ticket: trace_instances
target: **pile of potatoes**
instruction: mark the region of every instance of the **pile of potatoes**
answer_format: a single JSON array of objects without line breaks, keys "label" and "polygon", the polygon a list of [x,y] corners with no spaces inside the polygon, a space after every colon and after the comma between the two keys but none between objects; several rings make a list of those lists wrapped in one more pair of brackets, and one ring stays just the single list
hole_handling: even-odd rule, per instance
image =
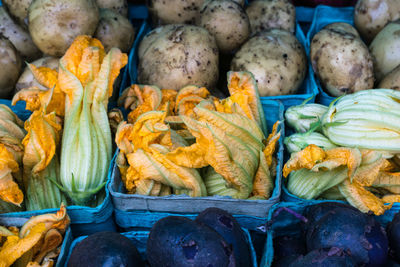
[{"label": "pile of potatoes", "polygon": [[259,89],[260,96],[271,96],[291,94],[295,94],[305,78],[307,62],[303,46],[295,37],[295,8],[290,0],[252,0],[248,6],[244,6],[244,0],[148,0],[147,3],[155,29],[145,36],[139,47],[138,82],[142,84],[152,84],[162,88],[178,90],[187,85],[205,86],[211,90],[221,87],[221,80],[226,80],[220,75],[225,75],[228,70],[241,71],[249,71],[254,75]]},{"label": "pile of potatoes", "polygon": [[326,26],[313,37],[310,46],[310,58],[313,69],[326,92],[332,96],[338,96],[366,89],[379,88],[400,89],[400,0],[359,0],[355,6],[354,19],[355,29],[352,25],[345,23],[334,23]]},{"label": "pile of potatoes", "polygon": [[38,66],[46,66],[54,69],[58,69],[58,60],[66,51],[75,38],[79,35],[90,35],[100,40],[108,52],[113,47],[118,47],[124,52],[128,52],[133,43],[135,35],[135,30],[128,18],[128,7],[127,0],[2,0],[3,6],[0,6],[0,51],[1,55],[0,62],[0,98],[10,98],[13,94],[24,88],[35,86],[44,89],[34,79],[31,72],[24,62],[32,63]]}]

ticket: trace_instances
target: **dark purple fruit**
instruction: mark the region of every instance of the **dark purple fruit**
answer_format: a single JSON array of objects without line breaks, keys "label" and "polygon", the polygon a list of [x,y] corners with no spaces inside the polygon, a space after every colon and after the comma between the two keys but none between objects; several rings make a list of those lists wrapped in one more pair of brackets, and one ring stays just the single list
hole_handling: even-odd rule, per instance
[{"label": "dark purple fruit", "polygon": [[353,267],[357,266],[355,262],[350,255],[339,248],[333,247],[334,248],[322,249],[314,250],[303,256],[298,257],[297,259],[287,266],[292,267]]},{"label": "dark purple fruit", "polygon": [[131,240],[120,234],[113,232],[99,232],[94,234],[93,234],[84,239],[74,247],[68,262],[68,267],[85,267],[89,266],[100,267],[112,266],[131,267],[145,267],[139,253]]},{"label": "dark purple fruit", "polygon": [[217,208],[208,208],[200,213],[195,220],[196,223],[204,224],[213,229],[221,235],[233,249],[237,265],[238,267],[252,266],[251,261],[252,262],[250,250],[245,234],[239,224],[233,216],[224,210]]},{"label": "dark purple fruit", "polygon": [[394,216],[393,221],[388,224],[387,229],[387,233],[391,250],[394,257],[398,260],[400,260],[400,212]]},{"label": "dark purple fruit", "polygon": [[176,216],[169,216],[158,221],[151,230],[147,244],[147,259],[152,267],[225,267],[236,266],[232,249],[229,245],[217,232],[205,225],[196,223],[188,218]]},{"label": "dark purple fruit", "polygon": [[307,248],[309,251],[324,248],[338,247],[350,252],[351,256],[359,265],[372,266],[384,265],[386,263],[388,251],[388,242],[386,234],[384,230],[376,220],[371,216],[361,213],[360,211],[341,207],[337,207],[328,212],[320,218],[317,222],[312,224],[307,230],[306,237]]}]

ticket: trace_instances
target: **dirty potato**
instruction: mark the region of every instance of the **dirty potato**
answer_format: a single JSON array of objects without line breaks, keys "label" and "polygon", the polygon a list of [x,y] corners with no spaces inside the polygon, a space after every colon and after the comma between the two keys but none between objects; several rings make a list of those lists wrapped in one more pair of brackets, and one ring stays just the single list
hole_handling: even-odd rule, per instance
[{"label": "dirty potato", "polygon": [[360,33],[364,40],[369,44],[375,37],[389,22],[394,21],[400,18],[400,1],[396,0],[359,0],[355,6],[354,15],[354,22],[357,29]]},{"label": "dirty potato", "polygon": [[191,85],[204,86],[211,89],[215,86],[219,75],[218,68],[219,60],[218,49],[214,37],[208,33],[208,31],[200,27],[180,24],[176,25],[173,24],[159,27],[150,32],[142,41],[139,47],[138,55],[139,59],[138,72],[138,81],[142,84],[147,84],[156,85],[161,88],[179,90],[187,85]]},{"label": "dirty potato", "polygon": [[400,65],[393,70],[385,76],[379,84],[377,88],[384,88],[391,89],[400,90]]},{"label": "dirty potato", "polygon": [[112,10],[108,9],[100,9],[100,20],[98,26],[94,35],[94,37],[100,40],[104,47],[107,53],[111,48],[115,47],[119,48],[123,52],[128,52],[132,45],[134,41],[135,34],[135,30],[133,26],[128,19]]},{"label": "dirty potato", "polygon": [[203,4],[207,1],[205,0],[148,0],[146,4],[150,13],[154,23],[157,25],[176,24],[180,23],[189,24],[195,24],[197,18],[198,18],[200,10]]},{"label": "dirty potato", "polygon": [[29,31],[35,44],[38,46],[41,51],[50,56],[61,57],[66,51],[76,37],[80,35],[93,35],[97,27],[99,20],[99,11],[95,0],[59,0],[55,1],[51,0],[34,0],[30,6],[28,11],[29,25]]},{"label": "dirty potato", "polygon": [[353,93],[362,90],[373,88],[374,83],[373,62],[367,47],[360,38],[356,31],[350,24],[335,23],[329,25],[324,28],[314,36],[311,42],[310,53],[310,58],[313,69],[322,85],[325,90],[332,96],[339,96],[344,94]]},{"label": "dirty potato", "polygon": [[231,69],[235,71],[250,71],[254,76],[257,83],[260,96],[273,96],[280,95],[295,94],[305,78],[307,62],[305,52],[303,47],[293,34],[287,31],[278,29],[272,29],[260,33],[248,40],[235,55],[231,64]]},{"label": "dirty potato", "polygon": [[200,12],[200,17],[198,25],[205,28],[215,37],[219,50],[224,53],[229,53],[239,48],[248,38],[250,34],[250,25],[249,20],[243,8],[238,4],[230,0],[214,0],[205,4]]},{"label": "dirty potato", "polygon": [[390,23],[381,30],[371,43],[369,48],[374,60],[374,69],[376,78],[379,83],[385,76],[400,64],[400,20],[398,20]]},{"label": "dirty potato", "polygon": [[21,56],[23,60],[32,61],[42,56],[41,52],[32,40],[32,39],[28,32],[26,31],[20,26],[14,22],[7,12],[3,6],[0,6],[0,34],[9,39],[15,47]]},{"label": "dirty potato", "polygon": [[2,2],[6,7],[8,11],[11,15],[13,17],[17,20],[20,25],[27,29],[28,27],[28,9],[30,5],[33,0],[2,0]]},{"label": "dirty potato", "polygon": [[120,14],[125,17],[128,17],[128,5],[127,0],[96,0],[97,4],[98,7],[102,9],[110,9]]},{"label": "dirty potato", "polygon": [[6,38],[0,35],[0,70],[1,68],[0,75],[0,98],[6,98],[10,97],[10,94],[14,88],[16,82],[17,82],[21,69],[22,61],[16,49],[12,43]]},{"label": "dirty potato", "polygon": [[251,26],[251,30],[253,34],[261,31],[275,28],[279,29],[283,29],[295,33],[295,28],[296,14],[294,5],[288,0],[257,0],[250,2],[246,9],[246,12],[249,18]]}]

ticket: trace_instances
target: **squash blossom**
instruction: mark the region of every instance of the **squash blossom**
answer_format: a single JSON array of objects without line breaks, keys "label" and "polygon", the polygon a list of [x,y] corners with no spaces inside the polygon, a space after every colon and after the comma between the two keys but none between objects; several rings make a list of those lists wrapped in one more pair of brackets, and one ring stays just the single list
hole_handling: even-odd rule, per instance
[{"label": "squash blossom", "polygon": [[113,84],[120,71],[127,63],[128,57],[118,49],[114,48],[106,55],[103,47],[99,40],[87,36],[79,36],[75,40],[60,61],[58,77],[58,86],[65,95],[65,109],[64,128],[62,142],[60,175],[62,187],[76,205],[86,205],[94,195],[105,185],[107,173],[111,159],[112,153],[111,132],[107,114],[108,99],[112,94]]},{"label": "squash blossom", "polygon": [[[206,88],[191,85],[183,88],[176,93],[165,89],[161,90],[155,86],[143,85],[133,85],[123,93],[124,106],[132,110],[128,116],[128,123],[120,124],[116,136],[116,142],[120,150],[117,160],[122,179],[128,192],[156,196],[162,196],[170,194],[186,194],[194,197],[210,195],[230,196],[234,198],[269,199],[274,185],[272,177],[275,166],[273,157],[280,134],[278,130],[279,123],[275,124],[270,135],[266,138],[267,130],[265,116],[262,108],[254,78],[250,72],[228,72],[228,87],[231,97],[221,100],[211,95]],[[206,168],[201,180],[197,169]],[[178,141],[179,138],[186,142]]]},{"label": "squash blossom", "polygon": [[56,258],[60,252],[60,247],[63,241],[63,237],[70,222],[65,206],[61,205],[61,209],[54,214],[45,214],[33,217],[24,224],[21,229],[14,227],[5,228],[7,227],[0,226],[0,237],[5,241],[0,244],[0,266],[4,267],[13,266],[54,266],[54,258]]},{"label": "squash blossom", "polygon": [[45,111],[34,111],[24,125],[28,133],[22,142],[25,148],[23,160],[24,170],[24,184],[26,192],[26,206],[27,210],[36,210],[52,208],[56,208],[60,206],[62,202],[66,202],[65,198],[60,190],[53,181],[59,182],[59,160],[56,152],[60,141],[61,124],[55,113],[45,114]]}]

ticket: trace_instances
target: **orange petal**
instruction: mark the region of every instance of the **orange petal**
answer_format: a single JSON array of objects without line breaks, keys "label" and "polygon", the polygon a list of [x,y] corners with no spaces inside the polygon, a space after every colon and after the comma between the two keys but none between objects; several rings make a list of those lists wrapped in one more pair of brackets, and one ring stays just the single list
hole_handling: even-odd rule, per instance
[{"label": "orange petal", "polygon": [[102,46],[101,42],[96,39],[90,37],[86,35],[81,35],[76,38],[70,46],[61,60],[68,71],[77,76],[78,74],[79,65],[82,60],[83,55],[84,51],[87,47],[97,47],[99,50],[99,58],[101,63],[105,55],[104,47]]},{"label": "orange petal", "polygon": [[265,149],[264,150],[264,155],[266,159],[268,166],[270,167],[272,163],[272,157],[275,152],[275,151],[281,135],[281,133],[277,133],[277,129],[280,122],[278,120],[274,125],[271,133],[268,137],[267,140],[267,145]]},{"label": "orange petal", "polygon": [[356,170],[360,165],[362,160],[362,156],[360,151],[358,149],[348,148],[343,148],[337,147],[339,148],[334,148],[326,151],[326,159],[323,161],[328,161],[330,160],[337,161],[341,163],[341,165],[347,165],[348,169],[348,175],[351,179],[353,175]]},{"label": "orange petal", "polygon": [[32,64],[28,64],[29,67],[36,80],[42,85],[47,88],[52,88],[56,86],[58,82],[58,75],[57,71],[47,67],[37,67]]},{"label": "orange petal", "polygon": [[1,248],[0,251],[0,266],[6,266],[4,267],[10,266],[18,259],[23,255],[30,250],[37,244],[38,244],[47,230],[44,223],[40,223],[32,227],[31,231],[25,236],[22,239],[17,236],[11,236],[7,238],[7,240]]},{"label": "orange petal", "polygon": [[45,169],[50,163],[54,156],[60,139],[61,125],[56,116],[55,113],[45,115],[39,111],[35,111],[25,123],[25,128],[28,133],[25,137],[22,142],[25,148],[24,158],[23,156],[24,167],[27,170],[32,169],[32,172],[37,173]]},{"label": "orange petal", "polygon": [[371,211],[378,216],[384,214],[386,210],[391,208],[391,205],[385,205],[384,201],[365,189],[361,184],[356,181],[353,181],[352,184],[348,178],[343,183],[339,185],[339,190],[350,204],[365,213]]},{"label": "orange petal", "polygon": [[22,238],[29,235],[36,225],[42,224],[45,226],[46,232],[51,229],[56,229],[63,233],[64,233],[70,224],[70,220],[67,211],[66,207],[63,203],[60,208],[56,213],[52,213],[35,216],[28,220],[23,226],[20,231],[19,237]]},{"label": "orange petal", "polygon": [[192,86],[187,86],[183,88],[182,88],[177,95],[176,99],[175,112],[178,112],[179,105],[181,100],[186,97],[191,96],[197,96],[204,99],[210,96],[210,92],[204,87]]},{"label": "orange petal", "polygon": [[175,102],[176,97],[178,92],[176,90],[168,89],[162,89],[161,91],[162,95],[162,99],[159,108],[158,106],[158,110],[168,112],[168,115],[172,115],[174,114]]},{"label": "orange petal", "polygon": [[14,105],[19,101],[25,101],[26,103],[26,109],[32,111],[39,110],[41,106],[41,102],[40,100],[42,95],[46,93],[47,92],[38,88],[27,88],[29,89],[24,89],[15,94],[12,100],[12,105]]},{"label": "orange petal", "polygon": [[321,162],[326,158],[326,154],[323,149],[315,145],[312,144],[308,146],[303,150],[293,154],[289,160],[285,165],[283,169],[283,176],[286,177],[290,174],[290,172],[305,168],[308,169],[312,169],[317,163]]},{"label": "orange petal", "polygon": [[3,201],[9,202],[16,205],[20,205],[23,200],[23,192],[19,189],[18,184],[14,182],[13,178],[11,174],[13,172],[17,172],[19,169],[18,163],[15,160],[13,154],[10,153],[3,144],[0,144],[0,199],[5,200]]},{"label": "orange petal", "polygon": [[396,194],[391,194],[383,196],[382,201],[385,203],[391,203],[400,202],[400,195]]},{"label": "orange petal", "polygon": [[128,114],[128,123],[134,123],[140,115],[149,111],[156,110],[159,108],[162,99],[161,92],[157,87],[153,86],[149,86],[145,85],[141,87],[139,85],[133,84],[130,89],[134,94],[137,98],[138,103],[136,108]]}]

